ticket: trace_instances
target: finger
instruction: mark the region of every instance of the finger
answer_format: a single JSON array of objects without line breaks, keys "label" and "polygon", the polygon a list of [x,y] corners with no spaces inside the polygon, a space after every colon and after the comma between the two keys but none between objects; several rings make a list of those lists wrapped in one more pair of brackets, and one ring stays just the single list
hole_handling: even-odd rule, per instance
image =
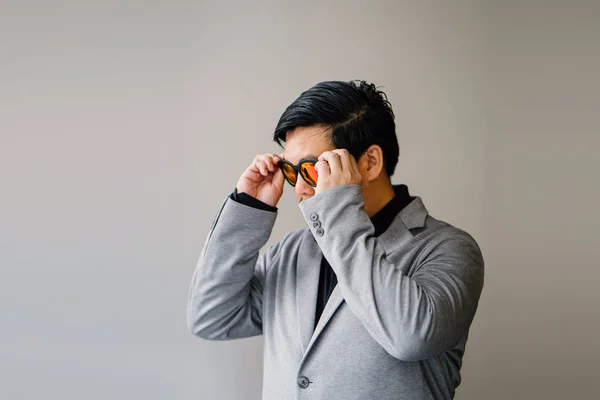
[{"label": "finger", "polygon": [[281,154],[277,155],[273,155],[272,159],[275,166],[277,169],[279,166],[279,162],[283,160],[284,159],[283,154],[282,152]]},{"label": "finger", "polygon": [[262,176],[267,176],[268,174],[267,166],[265,162],[261,160],[256,161],[256,165]]},{"label": "finger", "polygon": [[345,149],[337,149],[332,151],[339,155],[342,167],[345,171],[347,171],[351,172],[356,170],[355,166],[356,162],[353,156]]},{"label": "finger", "polygon": [[271,171],[273,172],[277,169],[278,165],[277,164],[280,160],[280,158],[275,154],[270,153],[269,155],[268,153],[268,163]]},{"label": "finger", "polygon": [[275,172],[277,164],[277,161],[274,160],[275,157],[278,157],[274,154],[269,153],[260,156],[260,160],[264,163],[267,170],[271,172]]},{"label": "finger", "polygon": [[258,158],[258,162],[263,165],[268,169],[269,167],[269,160],[270,156],[267,154],[261,154]]},{"label": "finger", "polygon": [[339,155],[339,156],[344,158],[349,157],[351,156],[348,150],[346,149],[335,149],[330,152],[332,152]]},{"label": "finger", "polygon": [[261,174],[260,168],[259,167],[260,155],[257,155],[253,160],[248,169],[253,172],[259,174]]},{"label": "finger", "polygon": [[283,172],[280,168],[278,168],[273,177],[273,182],[277,184],[278,187],[282,187],[284,182],[283,183],[284,179]]},{"label": "finger", "polygon": [[322,182],[324,180],[323,178],[331,174],[330,168],[328,164],[325,160],[322,160],[315,163],[315,168],[319,177],[319,178],[318,182]]},{"label": "finger", "polygon": [[270,161],[273,166],[273,171],[277,169],[278,168],[278,164],[280,160],[280,158],[276,155],[272,157]]},{"label": "finger", "polygon": [[341,163],[339,154],[336,153],[332,151],[327,151],[322,154],[319,158],[321,161],[321,159],[325,161],[329,164],[329,166],[331,173],[338,173],[342,172],[342,165]]},{"label": "finger", "polygon": [[283,160],[283,153],[280,155],[273,154],[271,158],[271,160],[273,164],[274,170],[278,170],[279,168],[279,162]]}]

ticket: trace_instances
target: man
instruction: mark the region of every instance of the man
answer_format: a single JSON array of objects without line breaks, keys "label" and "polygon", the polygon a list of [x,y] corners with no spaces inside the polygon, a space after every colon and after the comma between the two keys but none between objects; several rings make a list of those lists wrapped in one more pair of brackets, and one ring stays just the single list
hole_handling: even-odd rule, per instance
[{"label": "man", "polygon": [[[385,94],[366,82],[321,82],[305,92],[284,111],[273,138],[285,147],[283,155],[259,154],[238,180],[235,191],[226,199],[211,228],[191,283],[187,320],[192,333],[207,340],[226,340],[264,334],[264,364],[263,399],[452,399],[461,379],[460,370],[469,328],[474,317],[483,285],[484,269],[482,256],[476,241],[465,232],[429,215],[421,199],[410,195],[405,185],[392,185],[390,178],[398,162],[399,150],[392,109]],[[262,255],[258,253],[268,240],[277,215],[277,206],[286,180],[294,189],[309,228],[290,233]]]}]

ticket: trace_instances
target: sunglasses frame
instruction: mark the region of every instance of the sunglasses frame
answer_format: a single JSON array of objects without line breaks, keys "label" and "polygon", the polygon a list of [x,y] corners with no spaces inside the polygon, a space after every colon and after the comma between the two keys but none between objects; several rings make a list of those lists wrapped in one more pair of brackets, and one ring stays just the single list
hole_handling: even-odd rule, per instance
[{"label": "sunglasses frame", "polygon": [[[297,183],[298,176],[301,176],[304,181],[311,187],[315,187],[318,185],[309,183],[308,181],[301,172],[300,167],[305,163],[310,162],[315,164],[319,161],[316,159],[303,159],[299,161],[297,165],[292,164],[290,161],[282,159],[278,163],[279,168],[281,168],[283,173],[283,169],[282,164],[286,164],[292,167],[295,173]],[[285,179],[291,186],[295,187],[296,183],[293,184],[288,180],[284,172],[283,174]]]}]

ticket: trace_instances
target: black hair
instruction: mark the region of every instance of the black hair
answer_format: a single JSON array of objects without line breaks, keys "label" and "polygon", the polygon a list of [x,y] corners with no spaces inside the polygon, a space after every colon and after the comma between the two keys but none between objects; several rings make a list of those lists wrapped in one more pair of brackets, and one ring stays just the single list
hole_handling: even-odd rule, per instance
[{"label": "black hair", "polygon": [[395,130],[394,113],[385,93],[379,90],[371,83],[364,81],[327,81],[319,83],[302,93],[293,103],[288,106],[282,115],[276,127],[273,139],[282,147],[286,140],[287,133],[298,127],[307,127],[317,125],[322,125],[328,128],[331,141],[335,147],[345,149],[357,159],[372,145],[378,145],[382,148],[385,169],[388,176],[392,176],[398,163],[399,153],[399,146]]}]

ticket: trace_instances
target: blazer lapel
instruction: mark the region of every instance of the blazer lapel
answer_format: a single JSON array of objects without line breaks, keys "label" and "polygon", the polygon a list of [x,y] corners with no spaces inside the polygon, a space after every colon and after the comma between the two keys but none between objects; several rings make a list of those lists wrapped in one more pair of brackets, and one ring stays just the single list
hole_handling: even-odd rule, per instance
[{"label": "blazer lapel", "polygon": [[307,230],[307,236],[305,236],[299,250],[297,268],[296,274],[297,278],[296,303],[300,341],[302,345],[303,357],[304,358],[314,343],[344,299],[338,285],[336,285],[329,298],[315,329],[315,317],[320,269],[323,253],[311,233]]},{"label": "blazer lapel", "polygon": [[296,304],[298,325],[303,354],[305,353],[308,347],[314,329],[318,287],[320,272],[320,266],[323,255],[321,250],[311,233],[307,231],[300,246],[298,254],[298,259],[296,267]]},{"label": "blazer lapel", "polygon": [[[337,310],[344,300],[339,285],[336,285],[329,298],[321,316],[315,329],[311,337],[307,347],[304,353],[302,363],[327,324],[331,319]],[[314,322],[314,315],[313,320]]]},{"label": "blazer lapel", "polygon": [[[303,353],[303,361],[324,329],[344,300],[339,285],[335,287],[314,330],[317,295],[320,272],[320,267],[323,255],[321,250],[310,231],[307,231],[299,250],[296,276],[297,280],[296,303],[299,332]],[[428,213],[420,198],[416,197],[413,201],[400,212],[386,232],[381,235],[378,240],[386,251],[392,251],[404,242],[413,238],[409,230],[424,227]]]}]

